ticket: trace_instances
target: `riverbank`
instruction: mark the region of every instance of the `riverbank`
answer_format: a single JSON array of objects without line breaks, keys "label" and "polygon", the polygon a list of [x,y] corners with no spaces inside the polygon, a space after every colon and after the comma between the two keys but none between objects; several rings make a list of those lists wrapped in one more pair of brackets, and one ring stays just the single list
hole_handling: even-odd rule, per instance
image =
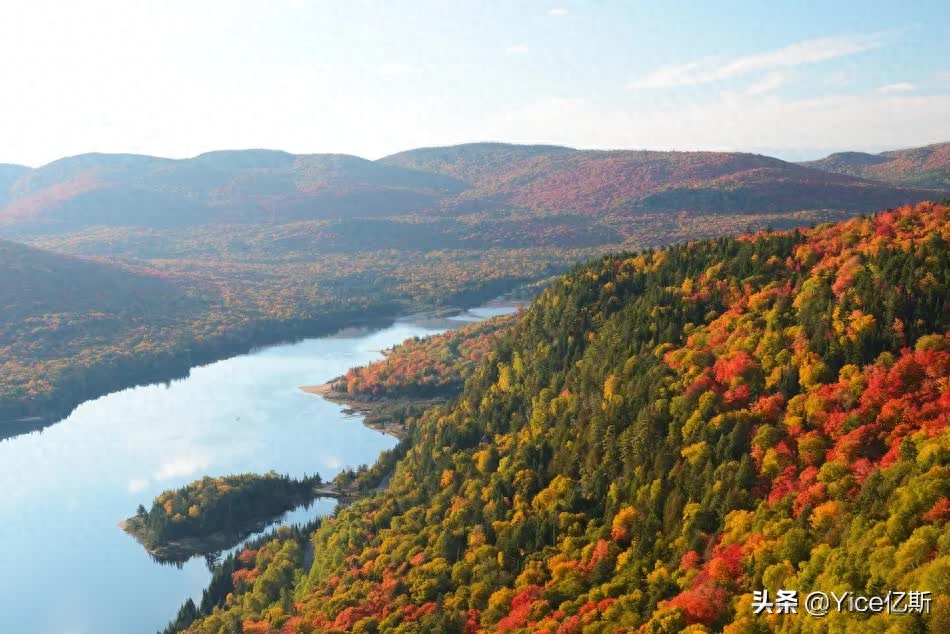
[{"label": "riverbank", "polygon": [[346,328],[364,328],[368,330],[385,328],[399,319],[400,309],[393,306],[378,306],[372,315],[362,311],[340,311],[309,320],[289,320],[285,322],[258,322],[250,324],[246,330],[230,332],[201,342],[187,340],[179,350],[122,356],[107,364],[88,366],[77,372],[67,381],[58,382],[53,391],[28,402],[0,402],[0,439],[41,430],[66,418],[80,405],[111,393],[142,386],[185,379],[196,368],[272,346],[296,342],[311,338],[330,336]]},{"label": "riverbank", "polygon": [[363,400],[355,399],[348,394],[334,389],[333,385],[345,377],[337,377],[329,382],[311,386],[300,386],[298,389],[306,393],[321,397],[328,401],[344,406],[344,414],[362,417],[362,424],[371,429],[388,435],[403,441],[408,435],[408,430],[404,422],[407,410],[419,411],[435,405],[446,403],[451,394],[443,397],[422,399],[418,398],[381,398],[373,400]]},{"label": "riverbank", "polygon": [[[365,426],[402,440],[407,437],[406,420],[433,406],[444,404],[459,393],[463,380],[460,369],[452,367],[460,373],[456,381],[443,381],[434,385],[422,385],[414,382],[413,377],[402,375],[401,389],[369,390],[357,390],[355,394],[347,391],[348,374],[317,385],[299,386],[300,390],[343,406],[345,414],[361,415]],[[454,308],[443,308],[418,313],[401,318],[397,321],[427,328],[440,328],[446,331],[467,332],[486,320],[489,316]],[[447,334],[443,333],[428,338],[405,341],[391,348],[377,351],[385,358],[375,363],[383,365],[406,355],[417,355],[420,351],[414,347],[425,346],[427,341],[441,345]],[[484,305],[482,309],[512,311],[524,305],[524,301],[499,298]],[[461,343],[455,340],[443,344],[453,350]]]},{"label": "riverbank", "polygon": [[246,328],[201,341],[183,340],[181,348],[171,351],[120,356],[109,363],[84,366],[56,384],[53,391],[29,400],[0,401],[0,440],[44,429],[67,417],[81,404],[111,393],[135,387],[187,378],[192,369],[270,346],[296,342],[309,338],[330,336],[352,328],[370,330],[384,328],[396,322],[408,322],[424,327],[450,329],[464,324],[449,319],[475,307],[502,304],[523,304],[537,292],[530,286],[531,280],[515,278],[489,284],[445,298],[448,305],[440,306],[390,302],[356,310],[340,310],[309,319],[295,319],[284,321],[257,321],[247,324]]}]

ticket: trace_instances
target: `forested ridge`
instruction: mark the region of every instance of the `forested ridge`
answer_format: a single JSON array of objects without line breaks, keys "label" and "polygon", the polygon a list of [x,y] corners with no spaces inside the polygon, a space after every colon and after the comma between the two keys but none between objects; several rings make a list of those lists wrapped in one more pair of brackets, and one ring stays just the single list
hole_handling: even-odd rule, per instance
[{"label": "forested ridge", "polygon": [[[175,627],[194,632],[446,631],[643,632],[878,631],[950,631],[950,430],[950,333],[948,329],[950,206],[925,203],[817,229],[712,240],[607,257],[572,271],[542,294],[474,369],[457,401],[410,421],[411,435],[387,489],[338,511],[311,534],[314,562],[305,570],[303,537],[285,535],[242,555],[231,574],[217,574],[218,600],[181,614]],[[888,590],[933,592],[930,615],[786,614],[752,615],[752,590],[783,588],[885,594]]]},{"label": "forested ridge", "polygon": [[174,229],[206,225],[263,224],[268,225],[359,217],[450,216],[481,211],[534,210],[549,216],[566,213],[588,215],[644,212],[741,213],[787,212],[808,209],[860,210],[871,204],[892,205],[923,200],[935,195],[926,188],[950,189],[946,180],[876,182],[754,154],[731,152],[592,151],[555,146],[473,143],[447,147],[414,149],[374,161],[344,154],[295,154],[261,149],[213,152],[178,160],[142,155],[93,153],[64,158],[34,169],[12,166],[0,170],[0,235],[29,236],[68,233],[99,226]]}]

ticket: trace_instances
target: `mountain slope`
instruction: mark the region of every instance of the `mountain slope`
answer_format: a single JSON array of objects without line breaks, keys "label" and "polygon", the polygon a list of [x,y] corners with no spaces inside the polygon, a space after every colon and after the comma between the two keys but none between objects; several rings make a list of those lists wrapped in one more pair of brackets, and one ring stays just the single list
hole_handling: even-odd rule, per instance
[{"label": "mountain slope", "polygon": [[880,181],[902,186],[931,187],[945,190],[950,188],[950,142],[921,147],[871,154],[856,152],[837,153],[820,160],[802,163],[802,165],[826,171]]},{"label": "mountain slope", "polygon": [[21,175],[10,187],[10,199],[0,211],[0,228],[21,233],[59,233],[100,225],[162,228],[237,222],[268,223],[351,215],[385,216],[428,207],[440,197],[460,191],[462,186],[451,178],[388,166],[347,155],[297,155],[265,150],[211,152],[184,161],[133,155],[89,154],[63,159]]},{"label": "mountain slope", "polygon": [[[430,410],[411,426],[410,440],[386,490],[339,511],[312,534],[313,564],[302,570],[306,545],[286,531],[230,560],[203,602],[204,614],[184,608],[176,625],[192,632],[431,631],[658,632],[861,631],[946,631],[950,621],[947,575],[950,568],[950,310],[950,207],[927,203],[811,230],[706,241],[654,251],[613,256],[577,269],[550,287],[495,345],[471,375],[457,404]],[[931,593],[931,612],[906,615],[832,612],[820,620],[805,613],[753,615],[752,591],[785,589],[854,592],[868,597],[912,590]]]},{"label": "mountain slope", "polygon": [[476,144],[464,146],[415,150],[380,159],[383,163],[453,176],[471,184],[475,189],[446,205],[463,209],[510,206],[598,215],[614,213],[683,211],[726,213],[770,212],[823,208],[853,211],[875,206],[891,206],[933,198],[935,193],[917,189],[900,189],[807,168],[766,156],[738,153],[627,151],[582,151],[550,146],[516,146],[497,144]]},{"label": "mountain slope", "polygon": [[9,164],[0,164],[0,207],[6,204],[10,197],[10,191],[16,181],[30,171],[30,168],[24,166]]},{"label": "mountain slope", "polygon": [[104,263],[62,255],[12,242],[0,240],[0,311],[5,317],[4,321],[20,321],[51,313],[124,312],[159,312],[180,293],[168,282],[157,277],[133,273]]},{"label": "mountain slope", "polygon": [[207,306],[205,301],[189,295],[172,283],[153,274],[145,274],[105,263],[63,255],[0,239],[0,347],[0,420],[39,412],[45,406],[55,409],[66,403],[72,405],[102,380],[106,385],[120,384],[136,374],[132,358],[173,345],[176,340],[166,328],[184,330]]},{"label": "mountain slope", "polygon": [[14,181],[3,188],[8,199],[0,204],[0,235],[30,239],[40,235],[63,234],[99,226],[186,230],[195,226],[218,226],[238,223],[270,226],[289,222],[390,217],[429,218],[475,214],[474,221],[484,224],[510,214],[533,217],[563,228],[565,216],[595,217],[621,232],[632,216],[685,212],[696,215],[783,213],[804,210],[830,210],[850,212],[939,198],[941,191],[896,186],[810,168],[759,155],[709,152],[585,151],[555,146],[524,146],[495,143],[412,150],[373,162],[349,155],[299,155],[267,150],[221,151],[180,160],[133,155],[89,154],[66,158],[28,172],[13,172],[0,178]]}]

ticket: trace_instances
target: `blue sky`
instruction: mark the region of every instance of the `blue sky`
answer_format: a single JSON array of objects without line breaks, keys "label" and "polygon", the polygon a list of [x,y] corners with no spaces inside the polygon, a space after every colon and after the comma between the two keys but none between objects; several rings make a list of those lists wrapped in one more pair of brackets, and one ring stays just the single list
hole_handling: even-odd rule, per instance
[{"label": "blue sky", "polygon": [[267,1],[55,2],[21,0],[0,6],[0,79],[5,103],[0,113],[0,161],[38,165],[62,156],[91,151],[132,152],[181,157],[221,148],[267,147],[299,152],[345,152],[373,158],[413,147],[483,140],[553,143],[598,148],[746,150],[801,160],[844,148],[874,151],[950,140],[950,2],[642,2],[626,1],[276,0]]}]

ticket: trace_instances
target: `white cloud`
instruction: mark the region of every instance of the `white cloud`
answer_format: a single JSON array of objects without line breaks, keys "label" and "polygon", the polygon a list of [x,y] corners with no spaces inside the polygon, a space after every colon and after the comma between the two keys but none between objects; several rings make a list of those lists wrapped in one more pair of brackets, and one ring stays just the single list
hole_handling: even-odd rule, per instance
[{"label": "white cloud", "polygon": [[568,15],[568,10],[563,8],[552,8],[547,11],[547,15],[554,17],[563,17]]},{"label": "white cloud", "polygon": [[528,46],[524,44],[518,44],[510,46],[505,49],[505,53],[511,55],[517,55],[528,54],[529,50]]},{"label": "white cloud", "polygon": [[200,455],[193,454],[191,455],[184,455],[165,462],[160,465],[153,477],[157,480],[167,480],[191,475],[205,470],[209,463],[208,457]]},{"label": "white cloud", "polygon": [[149,481],[144,479],[133,479],[128,482],[127,488],[130,493],[137,493],[142,491],[146,489],[149,485]]},{"label": "white cloud", "polygon": [[752,84],[745,89],[744,93],[748,95],[757,95],[764,94],[775,91],[787,82],[787,77],[784,73],[778,72],[771,72],[760,80]]},{"label": "white cloud", "polygon": [[945,83],[950,83],[950,70],[944,70],[942,71],[938,71],[934,76],[937,81]]},{"label": "white cloud", "polygon": [[912,92],[916,90],[916,86],[914,84],[906,82],[901,82],[892,84],[884,85],[878,88],[877,92],[885,94],[894,93]]},{"label": "white cloud", "polygon": [[881,47],[885,41],[887,33],[874,33],[860,35],[842,36],[807,40],[769,51],[727,59],[705,59],[682,64],[662,67],[635,81],[632,85],[638,88],[665,88],[716,82],[751,73],[812,64]]},{"label": "white cloud", "polygon": [[790,150],[825,148],[879,151],[884,148],[922,145],[950,137],[950,94],[930,96],[868,94],[862,95],[832,95],[811,99],[784,99],[774,95],[751,97],[727,94],[714,101],[679,108],[609,109],[583,99],[546,99],[495,115],[492,120],[481,122],[477,138],[499,138],[519,142],[542,142],[592,148],[640,148],[686,150],[740,150],[755,151],[761,148],[784,148]]}]

